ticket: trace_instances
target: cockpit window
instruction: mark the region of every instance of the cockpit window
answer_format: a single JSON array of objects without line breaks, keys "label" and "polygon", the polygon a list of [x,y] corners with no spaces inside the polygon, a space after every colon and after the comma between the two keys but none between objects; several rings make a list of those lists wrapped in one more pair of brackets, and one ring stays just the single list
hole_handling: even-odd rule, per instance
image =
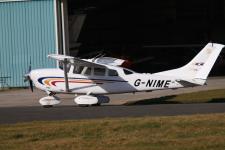
[{"label": "cockpit window", "polygon": [[99,76],[105,76],[106,69],[104,68],[94,68],[94,75]]},{"label": "cockpit window", "polygon": [[133,74],[133,72],[126,69],[123,69],[124,73],[127,75]]},{"label": "cockpit window", "polygon": [[108,72],[108,76],[118,76],[118,74],[116,70],[109,69]]},{"label": "cockpit window", "polygon": [[84,68],[84,66],[75,66],[74,69],[73,73],[76,74],[81,74]]},{"label": "cockpit window", "polygon": [[75,66],[73,72],[75,74],[80,74],[87,75],[91,75],[92,73],[92,68],[91,67],[81,66]]},{"label": "cockpit window", "polygon": [[[68,73],[71,67],[71,64],[69,62],[66,67],[67,67],[67,73]],[[60,62],[59,67],[61,70],[64,70],[62,62],[61,64]]]}]

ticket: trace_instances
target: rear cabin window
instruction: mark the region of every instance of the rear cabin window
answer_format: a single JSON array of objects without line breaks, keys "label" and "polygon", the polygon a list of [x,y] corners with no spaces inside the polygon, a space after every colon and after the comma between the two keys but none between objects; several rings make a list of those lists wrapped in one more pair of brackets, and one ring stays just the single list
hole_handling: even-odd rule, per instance
[{"label": "rear cabin window", "polygon": [[99,76],[105,76],[106,70],[105,68],[94,68],[94,75]]},{"label": "rear cabin window", "polygon": [[109,69],[108,72],[108,76],[118,76],[118,74],[116,70],[113,70]]},{"label": "rear cabin window", "polygon": [[126,75],[129,75],[134,73],[128,70],[124,69],[123,70]]}]

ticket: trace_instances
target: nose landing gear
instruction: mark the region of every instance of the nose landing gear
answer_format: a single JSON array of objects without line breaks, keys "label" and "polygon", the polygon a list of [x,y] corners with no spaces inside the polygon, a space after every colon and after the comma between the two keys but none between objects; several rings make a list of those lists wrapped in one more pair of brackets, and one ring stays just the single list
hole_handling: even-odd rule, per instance
[{"label": "nose landing gear", "polygon": [[46,93],[50,96],[48,96],[44,97],[39,100],[39,103],[45,108],[49,108],[54,106],[55,105],[59,104],[61,101],[59,100],[61,99],[56,96],[55,97],[55,93],[47,91]]}]

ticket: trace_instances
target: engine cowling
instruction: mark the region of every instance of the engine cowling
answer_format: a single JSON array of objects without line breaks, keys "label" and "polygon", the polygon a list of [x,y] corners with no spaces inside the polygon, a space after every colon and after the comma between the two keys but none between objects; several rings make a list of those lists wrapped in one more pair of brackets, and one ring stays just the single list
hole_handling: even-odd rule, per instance
[{"label": "engine cowling", "polygon": [[85,95],[81,95],[83,96],[79,96],[74,99],[74,102],[79,105],[94,105],[104,103],[108,103],[110,101],[109,97],[105,96],[99,96]]}]

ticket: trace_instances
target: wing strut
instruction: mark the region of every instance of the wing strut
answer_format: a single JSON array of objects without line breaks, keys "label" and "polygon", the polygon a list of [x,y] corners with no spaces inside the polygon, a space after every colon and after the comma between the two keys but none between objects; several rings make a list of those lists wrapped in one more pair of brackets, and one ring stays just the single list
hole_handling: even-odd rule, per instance
[{"label": "wing strut", "polygon": [[68,73],[67,66],[67,65],[69,62],[66,57],[63,61],[64,77],[65,81],[65,91],[68,92],[69,92],[69,87],[68,80],[68,76],[67,71]]}]

